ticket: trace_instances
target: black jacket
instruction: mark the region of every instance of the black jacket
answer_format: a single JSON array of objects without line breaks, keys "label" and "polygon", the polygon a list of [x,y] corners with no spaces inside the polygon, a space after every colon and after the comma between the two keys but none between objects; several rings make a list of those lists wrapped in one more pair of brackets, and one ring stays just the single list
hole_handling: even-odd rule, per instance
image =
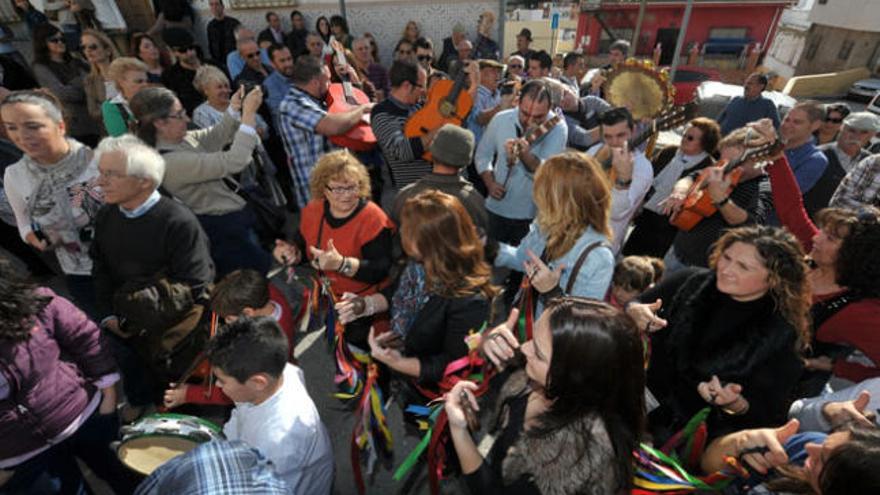
[{"label": "black jacket", "polygon": [[406,336],[404,354],[410,357],[417,357],[420,361],[420,371],[419,382],[430,387],[436,384],[442,379],[446,366],[451,362],[466,355],[468,350],[464,340],[471,330],[478,331],[489,316],[490,304],[489,299],[481,293],[463,297],[447,297],[432,295],[422,308]]},{"label": "black jacket", "polygon": [[755,301],[738,302],[716,289],[716,276],[713,270],[691,268],[675,273],[665,281],[642,295],[639,300],[650,302],[660,297],[664,303],[660,316],[668,321],[667,327],[651,335],[652,352],[647,376],[649,388],[661,405],[649,414],[649,424],[656,444],[660,444],[682,427],[695,414],[708,405],[697,392],[697,385],[717,375],[723,383],[738,383],[744,388],[742,394],[750,406],[746,414],[734,416],[726,414],[716,408],[709,417],[708,432],[710,439],[741,429],[776,426],[783,423],[802,369],[802,363],[796,348],[798,337],[795,328],[782,317],[769,294]]}]

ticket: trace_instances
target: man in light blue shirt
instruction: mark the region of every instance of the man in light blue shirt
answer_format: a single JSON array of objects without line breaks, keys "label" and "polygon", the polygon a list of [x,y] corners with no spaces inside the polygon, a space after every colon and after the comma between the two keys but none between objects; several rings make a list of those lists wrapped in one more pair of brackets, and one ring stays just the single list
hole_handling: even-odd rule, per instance
[{"label": "man in light blue shirt", "polygon": [[[226,66],[229,74],[230,80],[234,80],[244,69],[247,64],[236,49],[228,53],[226,60]],[[240,46],[243,41],[252,41],[256,43],[256,35],[251,29],[239,24],[234,30],[234,35],[236,42],[236,46]],[[260,49],[260,53],[261,63],[265,65],[272,65],[266,49]]]},{"label": "man in light blue shirt", "polygon": [[281,103],[290,90],[292,83],[291,78],[293,74],[294,61],[289,48],[283,45],[272,44],[268,49],[271,65],[274,71],[269,74],[263,82],[263,87],[266,95],[265,102],[269,109],[272,116],[272,124],[275,129],[279,129],[280,122],[279,117],[280,107]]},{"label": "man in light blue shirt", "polygon": [[473,107],[467,120],[467,128],[473,132],[475,140],[478,144],[486,126],[496,114],[513,106],[513,95],[501,96],[498,90],[498,84],[504,65],[494,60],[479,60],[479,74],[480,82]]},{"label": "man in light blue shirt", "polygon": [[[490,216],[489,237],[511,245],[517,245],[529,230],[529,226],[536,213],[532,192],[534,173],[544,160],[564,150],[567,137],[567,126],[564,120],[551,111],[551,93],[546,81],[534,80],[522,87],[519,108],[502,111],[494,116],[485,130],[475,155],[475,165],[490,194],[485,204]],[[537,139],[527,139],[530,130],[540,127],[550,119],[558,122]],[[509,165],[508,156],[519,148],[518,157]]]}]

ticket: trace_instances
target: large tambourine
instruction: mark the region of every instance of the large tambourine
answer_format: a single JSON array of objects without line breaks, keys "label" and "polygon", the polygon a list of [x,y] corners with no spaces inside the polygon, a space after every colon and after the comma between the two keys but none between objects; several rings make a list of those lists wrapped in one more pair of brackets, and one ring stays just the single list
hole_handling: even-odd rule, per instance
[{"label": "large tambourine", "polygon": [[629,109],[634,119],[653,118],[657,116],[674,101],[674,88],[670,82],[667,70],[658,68],[649,60],[638,60],[631,58],[610,70],[603,86],[605,98],[610,104],[616,107],[625,107]]}]

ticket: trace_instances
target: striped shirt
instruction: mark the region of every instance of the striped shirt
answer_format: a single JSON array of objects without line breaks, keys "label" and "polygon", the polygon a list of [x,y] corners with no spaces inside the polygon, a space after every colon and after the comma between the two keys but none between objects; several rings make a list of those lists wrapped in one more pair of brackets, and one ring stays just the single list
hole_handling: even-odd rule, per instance
[{"label": "striped shirt", "polygon": [[390,95],[386,100],[376,105],[371,112],[371,126],[376,137],[383,156],[390,170],[391,177],[394,188],[398,190],[416,181],[431,172],[432,165],[421,158],[425,151],[420,137],[406,138],[403,130],[406,122],[411,114],[420,108],[416,106],[407,106]]}]

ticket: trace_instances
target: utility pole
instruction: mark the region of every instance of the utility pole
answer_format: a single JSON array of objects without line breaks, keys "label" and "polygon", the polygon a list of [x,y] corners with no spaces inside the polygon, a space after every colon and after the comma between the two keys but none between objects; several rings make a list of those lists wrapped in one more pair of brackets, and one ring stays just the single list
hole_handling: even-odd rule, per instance
[{"label": "utility pole", "polygon": [[670,72],[670,81],[674,81],[677,68],[679,63],[680,55],[684,42],[689,23],[689,20],[693,5],[693,0],[688,0],[682,20],[682,24],[680,30],[677,41]]}]

